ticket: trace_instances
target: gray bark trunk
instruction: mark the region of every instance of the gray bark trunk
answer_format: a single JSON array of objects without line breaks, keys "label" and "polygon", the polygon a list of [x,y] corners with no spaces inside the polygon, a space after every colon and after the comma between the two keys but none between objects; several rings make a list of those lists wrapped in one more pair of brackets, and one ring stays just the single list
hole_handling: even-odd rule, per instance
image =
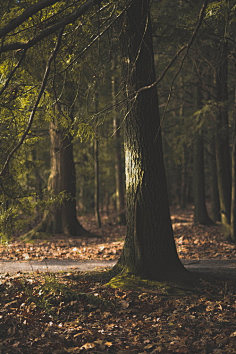
[{"label": "gray bark trunk", "polygon": [[127,18],[123,28],[122,41],[124,53],[125,76],[127,80],[126,91],[128,95],[128,114],[125,120],[125,152],[126,174],[127,216],[127,233],[122,255],[117,266],[117,270],[126,270],[138,275],[152,279],[170,279],[187,273],[178,257],[173,236],[173,232],[170,218],[163,156],[158,106],[157,91],[155,86],[149,89],[144,90],[137,95],[134,94],[141,88],[154,82],[156,78],[155,74],[151,22],[149,12],[149,0],[135,0],[127,11]]}]

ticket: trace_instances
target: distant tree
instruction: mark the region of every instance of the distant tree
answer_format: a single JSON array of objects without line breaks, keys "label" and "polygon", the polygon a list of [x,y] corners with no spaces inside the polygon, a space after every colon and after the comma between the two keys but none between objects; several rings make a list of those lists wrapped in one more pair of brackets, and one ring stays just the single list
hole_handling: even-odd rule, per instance
[{"label": "distant tree", "polygon": [[[197,129],[194,135],[193,160],[194,167],[193,170],[193,178],[194,200],[194,222],[206,225],[209,225],[213,223],[208,214],[206,206],[205,187],[204,150],[204,135],[203,130],[204,123],[202,127]],[[203,99],[202,90],[201,78],[200,77],[196,85],[195,92],[195,107],[196,111],[202,108],[202,103]],[[200,114],[199,120],[201,120],[201,116]],[[198,125],[200,123],[198,120]]]},{"label": "distant tree", "polygon": [[77,236],[88,235],[88,232],[82,227],[77,218],[76,203],[76,177],[73,150],[73,137],[69,129],[63,129],[60,125],[60,117],[62,110],[58,102],[55,106],[55,112],[54,117],[51,121],[49,130],[50,140],[50,172],[47,189],[49,194],[56,197],[63,193],[61,196],[61,200],[52,204],[49,209],[45,211],[41,222],[24,236],[26,238],[43,238],[43,233],[50,234],[64,234],[76,237]]},{"label": "distant tree", "polygon": [[[18,2],[2,6],[2,28],[0,28],[2,62],[5,66],[8,58],[8,53],[14,51],[13,66],[8,65],[9,72],[4,72],[3,79],[4,83],[0,90],[0,94],[4,99],[4,92],[8,90],[17,72],[23,73],[23,64],[28,64],[28,69],[33,73],[36,86],[41,83],[41,87],[35,101],[27,124],[21,127],[22,134],[17,134],[16,139],[12,141],[12,147],[3,157],[0,174],[0,181],[3,187],[9,166],[13,166],[14,158],[22,149],[31,132],[35,117],[38,113],[39,104],[44,94],[54,92],[57,88],[57,82],[60,81],[62,90],[66,87],[64,73],[78,62],[78,58],[100,37],[101,33],[92,34],[86,25],[86,19],[78,23],[78,19],[93,9],[95,5],[101,6],[101,1],[87,0],[78,6],[76,2],[72,1],[67,2],[54,0],[50,1],[41,0],[36,3],[30,1],[26,3]],[[42,222],[35,231],[63,232],[74,235],[80,235],[85,232],[76,218],[75,179],[75,171],[73,159],[73,138],[70,130],[68,131],[58,124],[58,116],[55,121],[50,124],[51,148],[51,171],[48,184],[48,191],[56,193],[65,192],[66,197],[60,207],[55,205],[50,207],[50,212],[45,213]],[[86,28],[83,36],[79,36],[83,40],[78,44],[74,42],[75,34]],[[11,92],[11,102],[18,97],[18,87],[14,86]],[[31,48],[43,50],[43,60],[37,63],[38,55]],[[45,53],[49,53],[49,57],[43,78],[41,77],[42,69],[45,64]],[[109,28],[110,24],[106,20],[100,30],[105,31]],[[61,51],[60,61],[55,59],[60,49]],[[13,32],[15,36],[15,41],[10,38]],[[68,24],[73,24],[72,26],[65,29]],[[58,103],[58,97],[54,98]],[[27,116],[28,106],[25,112]],[[111,13],[109,8],[107,13]],[[58,38],[54,35],[58,33]]]}]

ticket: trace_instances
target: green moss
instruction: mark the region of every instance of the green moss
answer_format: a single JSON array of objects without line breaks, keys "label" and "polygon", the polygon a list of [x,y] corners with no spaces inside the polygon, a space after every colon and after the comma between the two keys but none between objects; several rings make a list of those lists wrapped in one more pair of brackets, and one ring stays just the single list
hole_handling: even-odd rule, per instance
[{"label": "green moss", "polygon": [[158,294],[163,295],[174,295],[179,296],[186,295],[187,289],[179,287],[174,284],[166,282],[161,282],[152,280],[144,279],[128,272],[123,272],[113,277],[106,285],[113,288],[117,288],[128,291],[128,290],[137,291],[154,291]]},{"label": "green moss", "polygon": [[164,293],[168,293],[170,286],[163,282],[159,282],[145,279],[142,279],[142,278],[129,273],[121,273],[111,279],[106,285],[115,288],[119,288],[125,290],[137,290],[152,289],[156,289],[160,290]]}]

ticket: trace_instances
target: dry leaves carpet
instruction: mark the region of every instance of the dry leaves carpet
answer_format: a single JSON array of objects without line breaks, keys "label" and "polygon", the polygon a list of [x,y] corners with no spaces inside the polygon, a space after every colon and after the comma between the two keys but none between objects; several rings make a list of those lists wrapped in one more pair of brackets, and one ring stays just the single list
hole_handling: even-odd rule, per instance
[{"label": "dry leaves carpet", "polygon": [[[191,289],[173,285],[157,284],[130,279],[128,287],[113,288],[106,285],[108,278],[105,272],[87,274],[72,271],[67,273],[51,274],[36,273],[32,274],[0,274],[0,354],[27,354],[102,353],[133,354],[138,353],[187,353],[208,353],[219,354],[236,353],[236,279],[223,279],[211,281],[204,280],[196,287]],[[89,230],[103,237],[78,240],[56,237],[46,242],[37,241],[33,244],[25,244],[16,239],[0,249],[2,260],[20,260],[54,258],[87,259],[117,259],[122,249],[125,232],[125,227],[115,225],[104,218],[102,230],[96,229],[93,218],[83,217],[80,222]],[[236,246],[224,241],[218,226],[208,227],[192,225],[192,212],[189,210],[183,213],[171,211],[177,247],[180,257],[186,259],[236,259]]]}]

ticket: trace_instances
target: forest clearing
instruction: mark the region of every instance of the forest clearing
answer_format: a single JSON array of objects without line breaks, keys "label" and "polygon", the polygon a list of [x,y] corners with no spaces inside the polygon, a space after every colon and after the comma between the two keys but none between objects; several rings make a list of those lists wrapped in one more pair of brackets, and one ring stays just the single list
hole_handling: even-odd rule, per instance
[{"label": "forest clearing", "polygon": [[[110,278],[108,273],[100,271],[89,273],[80,272],[69,268],[68,272],[52,273],[35,272],[29,273],[1,274],[0,283],[1,296],[0,331],[0,352],[5,354],[26,353],[46,354],[57,353],[116,353],[120,354],[159,353],[207,353],[223,354],[236,352],[236,278],[204,278],[195,286],[183,286],[172,283],[160,283],[131,278],[119,284],[119,281],[111,286],[106,285]],[[22,260],[52,258],[114,260],[121,254],[126,227],[114,225],[111,221],[106,225],[107,217],[102,219],[102,228],[98,229],[91,215],[82,218],[84,226],[102,237],[95,239],[69,239],[65,237],[39,243],[24,244],[16,240],[1,249],[1,259],[10,260]],[[219,226],[193,225],[193,208],[186,211],[172,209],[172,219],[179,256],[184,259],[194,260],[203,259],[236,259],[236,245],[223,240]]]}]

